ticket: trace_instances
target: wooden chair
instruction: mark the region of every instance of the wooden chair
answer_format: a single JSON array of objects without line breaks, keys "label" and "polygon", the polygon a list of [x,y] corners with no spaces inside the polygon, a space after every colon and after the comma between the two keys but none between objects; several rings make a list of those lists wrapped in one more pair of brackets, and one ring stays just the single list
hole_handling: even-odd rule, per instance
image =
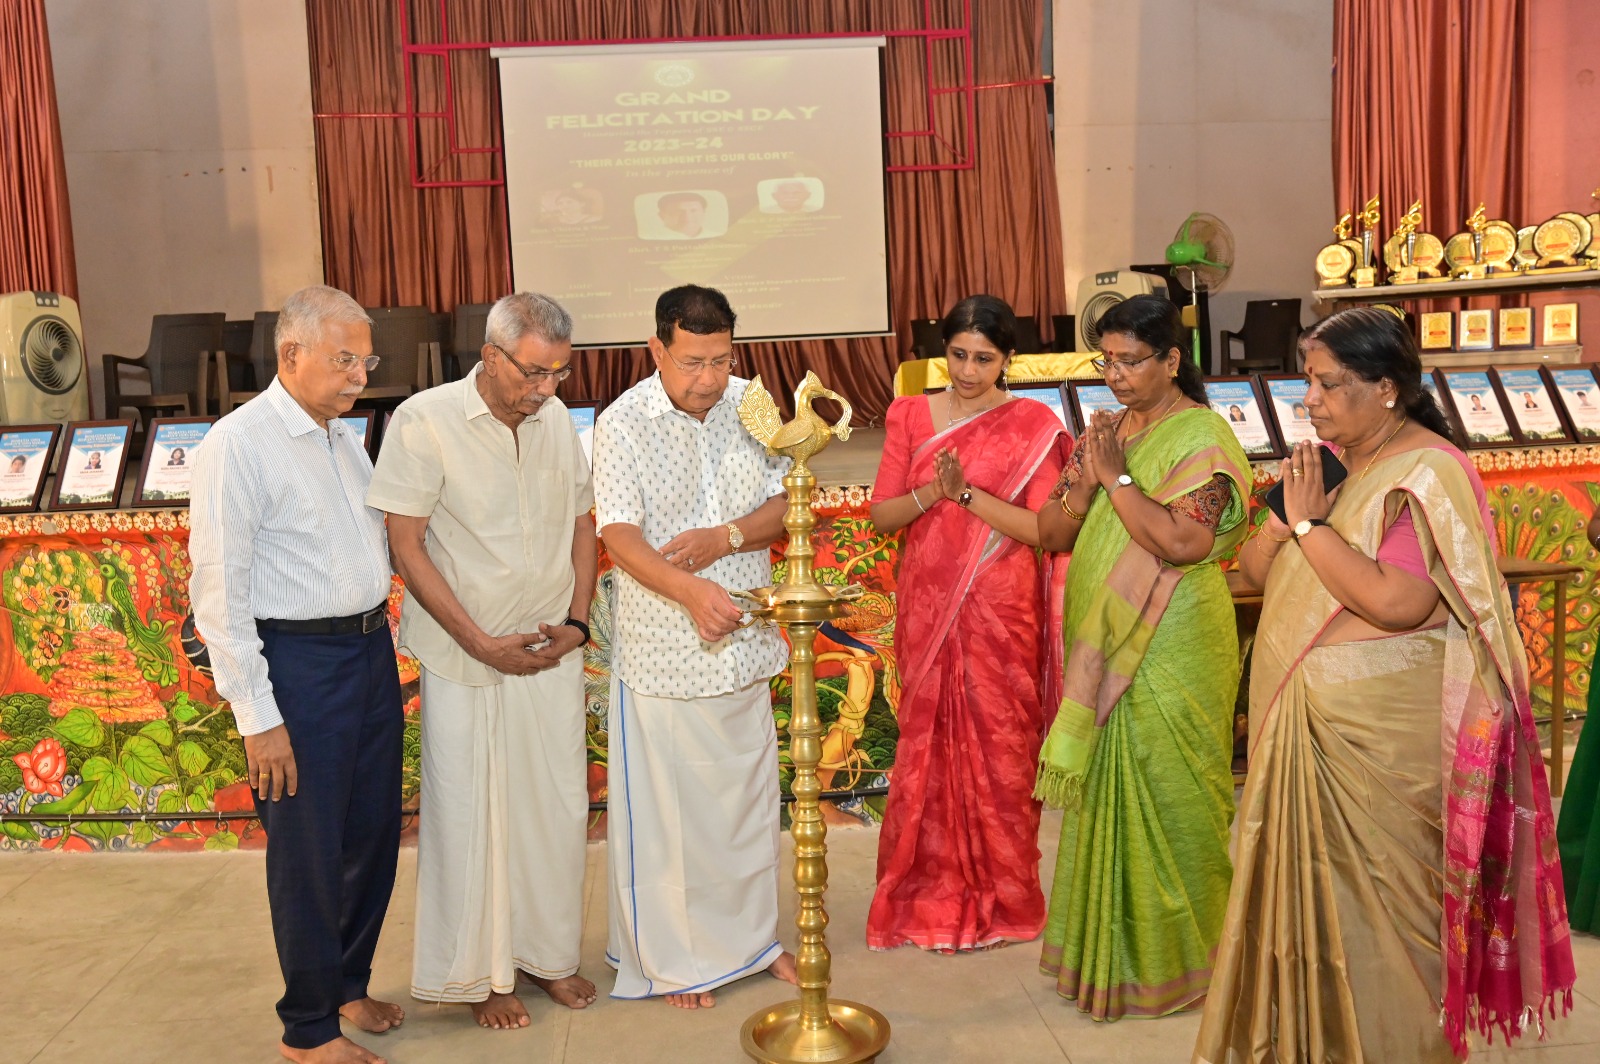
[{"label": "wooden chair", "polygon": [[479,304],[460,304],[455,308],[450,345],[450,358],[446,364],[446,369],[454,374],[450,379],[461,379],[480,361],[485,340],[488,314],[493,304],[483,303]]},{"label": "wooden chair", "polygon": [[1044,351],[1036,317],[1032,316],[1016,316],[1017,327],[1014,339],[1015,343],[1015,353],[1020,354],[1036,354]]},{"label": "wooden chair", "polygon": [[[1253,300],[1246,303],[1244,323],[1238,331],[1221,330],[1222,348],[1222,374],[1229,375],[1257,372],[1294,372],[1297,341],[1300,335],[1301,299]],[[1242,345],[1243,355],[1234,357],[1234,343]]]},{"label": "wooden chair", "polygon": [[371,406],[375,401],[390,408],[405,398],[430,386],[434,366],[440,363],[441,357],[434,316],[425,306],[364,308],[372,320],[372,339],[374,353],[382,357],[379,366],[368,375],[368,384],[357,402]]},{"label": "wooden chair", "polygon": [[267,389],[276,374],[275,334],[279,312],[259,311],[252,318],[249,344],[243,356],[230,351],[217,365],[218,412],[223,415]]},{"label": "wooden chair", "polygon": [[943,357],[944,346],[939,319],[915,319],[910,322],[912,358],[923,359],[933,359]]},{"label": "wooden chair", "polygon": [[[208,412],[213,361],[223,349],[224,313],[154,315],[147,350],[135,359],[108,353],[102,359],[106,417],[116,418],[125,407],[136,411],[136,428],[148,428],[149,419],[164,415],[202,415]],[[143,391],[126,391],[124,377],[131,374],[136,381],[142,375],[147,389]]]},{"label": "wooden chair", "polygon": [[1051,315],[1052,324],[1054,332],[1054,340],[1051,350],[1058,353],[1066,353],[1076,351],[1079,340],[1076,330],[1076,322],[1075,315],[1067,314],[1063,315]]}]

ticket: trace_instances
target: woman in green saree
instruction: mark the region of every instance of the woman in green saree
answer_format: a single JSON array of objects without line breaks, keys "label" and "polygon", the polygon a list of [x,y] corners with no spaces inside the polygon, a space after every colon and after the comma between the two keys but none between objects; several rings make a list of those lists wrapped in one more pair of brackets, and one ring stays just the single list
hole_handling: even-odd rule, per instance
[{"label": "woman in green saree", "polygon": [[[1596,656],[1596,670],[1592,670],[1588,698],[1588,715],[1574,754],[1562,801],[1557,834],[1571,928],[1600,935],[1600,723],[1587,723],[1600,720],[1600,680],[1595,679],[1595,671],[1600,669],[1600,654]],[[1600,509],[1596,509],[1587,526],[1586,533],[1590,543],[1600,549]]]},{"label": "woman in green saree", "polygon": [[1198,370],[1182,353],[1186,337],[1176,307],[1160,296],[1139,296],[1114,306],[1099,322],[1104,357],[1096,362],[1125,411],[1097,414],[1083,434],[1053,499],[1039,513],[1043,549],[1073,552],[1067,575],[1063,698],[1042,752],[1037,793],[1065,812],[1040,968],[1057,979],[1058,993],[1098,1020],[1162,1015],[1196,1006],[1205,996],[1229,887],[1228,831],[1233,812],[1232,713],[1240,670],[1231,597],[1217,561],[1244,536],[1251,475],[1247,458],[1225,420],[1208,406]]}]

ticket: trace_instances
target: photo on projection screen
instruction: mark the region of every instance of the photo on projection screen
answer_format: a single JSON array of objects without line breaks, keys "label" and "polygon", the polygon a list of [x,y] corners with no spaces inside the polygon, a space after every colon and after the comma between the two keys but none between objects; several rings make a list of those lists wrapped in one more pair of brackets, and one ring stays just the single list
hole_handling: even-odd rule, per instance
[{"label": "photo on projection screen", "polygon": [[883,334],[890,332],[885,215],[885,162],[879,38],[840,40],[736,42],[494,49],[500,67],[504,154],[513,279],[516,289],[542,292],[560,301],[574,319],[574,343],[583,346],[638,346],[654,331],[653,304],[662,290],[688,282],[722,289],[738,315],[738,340]]}]

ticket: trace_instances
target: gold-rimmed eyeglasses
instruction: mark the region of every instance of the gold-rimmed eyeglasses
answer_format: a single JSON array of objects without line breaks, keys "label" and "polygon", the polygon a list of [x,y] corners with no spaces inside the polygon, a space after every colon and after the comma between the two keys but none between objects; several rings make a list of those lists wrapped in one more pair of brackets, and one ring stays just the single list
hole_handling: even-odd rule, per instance
[{"label": "gold-rimmed eyeglasses", "polygon": [[[375,355],[361,356],[348,353],[334,355],[323,352],[316,352],[328,359],[339,372],[346,373],[354,371],[358,366],[369,373],[375,369],[380,362],[381,356]],[[296,342],[292,346],[305,350],[314,350],[303,344]]]},{"label": "gold-rimmed eyeglasses", "polygon": [[1157,356],[1159,352],[1136,359],[1126,360],[1099,358],[1091,359],[1091,365],[1104,375],[1112,371],[1125,372]]},{"label": "gold-rimmed eyeglasses", "polygon": [[493,347],[509,361],[522,375],[525,379],[539,383],[547,380],[559,383],[567,379],[573,370],[569,367],[557,370],[548,370],[540,368],[529,369],[521,364],[507,351],[499,345],[489,341],[488,346]]},{"label": "gold-rimmed eyeglasses", "polygon": [[735,355],[729,354],[709,360],[694,360],[686,363],[679,360],[668,351],[668,355],[676,367],[684,373],[697,376],[708,369],[719,375],[731,373],[736,365]]}]

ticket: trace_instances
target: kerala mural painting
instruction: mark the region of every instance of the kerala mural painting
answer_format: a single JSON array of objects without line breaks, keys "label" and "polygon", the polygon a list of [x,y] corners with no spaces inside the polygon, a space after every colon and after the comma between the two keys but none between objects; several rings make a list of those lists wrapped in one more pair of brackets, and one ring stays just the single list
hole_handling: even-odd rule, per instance
[{"label": "kerala mural painting", "polygon": [[[216,692],[188,606],[188,513],[183,510],[2,516],[0,522],[0,849],[119,850],[223,850],[264,846],[265,835],[252,816],[243,751],[231,714]],[[824,805],[825,817],[834,825],[878,823],[883,807],[895,756],[899,686],[893,639],[899,536],[878,534],[868,515],[868,488],[822,488],[814,494],[818,580],[866,589],[847,615],[823,627],[816,644],[819,709],[824,729],[821,781],[825,791],[870,792]],[[1493,504],[1503,553],[1540,560],[1576,560],[1589,568],[1569,584],[1569,617],[1564,632],[1556,632],[1550,583],[1517,588],[1518,615],[1534,672],[1535,702],[1547,714],[1552,686],[1548,650],[1556,637],[1567,641],[1566,704],[1580,707],[1587,691],[1600,611],[1592,572],[1597,556],[1584,537],[1584,524],[1597,504],[1600,449],[1581,446],[1474,453]],[[611,566],[603,551],[591,625],[595,640],[585,649],[589,799],[603,804],[606,792]],[[415,661],[397,653],[406,721],[403,802],[414,808],[420,785],[419,669]],[[781,674],[772,683],[783,790],[787,794],[793,771],[788,759],[789,677]],[[1277,468],[1265,463],[1256,468],[1256,509]],[[397,626],[402,592],[397,580],[390,598],[391,626]],[[93,814],[70,824],[29,818]],[[604,836],[603,812],[591,817],[591,836]],[[775,549],[774,562],[781,580],[784,557]]]},{"label": "kerala mural painting", "polygon": [[[265,835],[253,817],[242,745],[226,703],[218,696],[188,605],[188,512],[160,511],[0,515],[0,849],[123,850],[219,850],[264,847]],[[864,584],[868,590],[851,615],[825,627],[817,642],[819,704],[826,731],[821,776],[828,791],[883,785],[894,760],[896,695],[891,642],[897,540],[876,534],[866,514],[866,491],[851,487],[817,492],[817,574],[822,581]],[[601,804],[606,792],[611,567],[604,551],[593,611],[593,642],[585,649],[589,799]],[[420,787],[420,688],[418,663],[397,652],[405,715],[403,804],[415,807]],[[858,798],[826,810],[833,823],[868,822],[881,818],[883,798]],[[787,762],[788,677],[773,680],[774,716],[779,733],[785,794],[792,771]],[[397,631],[402,589],[397,578],[390,597],[391,630]],[[71,824],[26,818],[94,815]],[[603,813],[591,817],[591,836],[604,836]],[[781,576],[782,551],[773,552]]]}]

